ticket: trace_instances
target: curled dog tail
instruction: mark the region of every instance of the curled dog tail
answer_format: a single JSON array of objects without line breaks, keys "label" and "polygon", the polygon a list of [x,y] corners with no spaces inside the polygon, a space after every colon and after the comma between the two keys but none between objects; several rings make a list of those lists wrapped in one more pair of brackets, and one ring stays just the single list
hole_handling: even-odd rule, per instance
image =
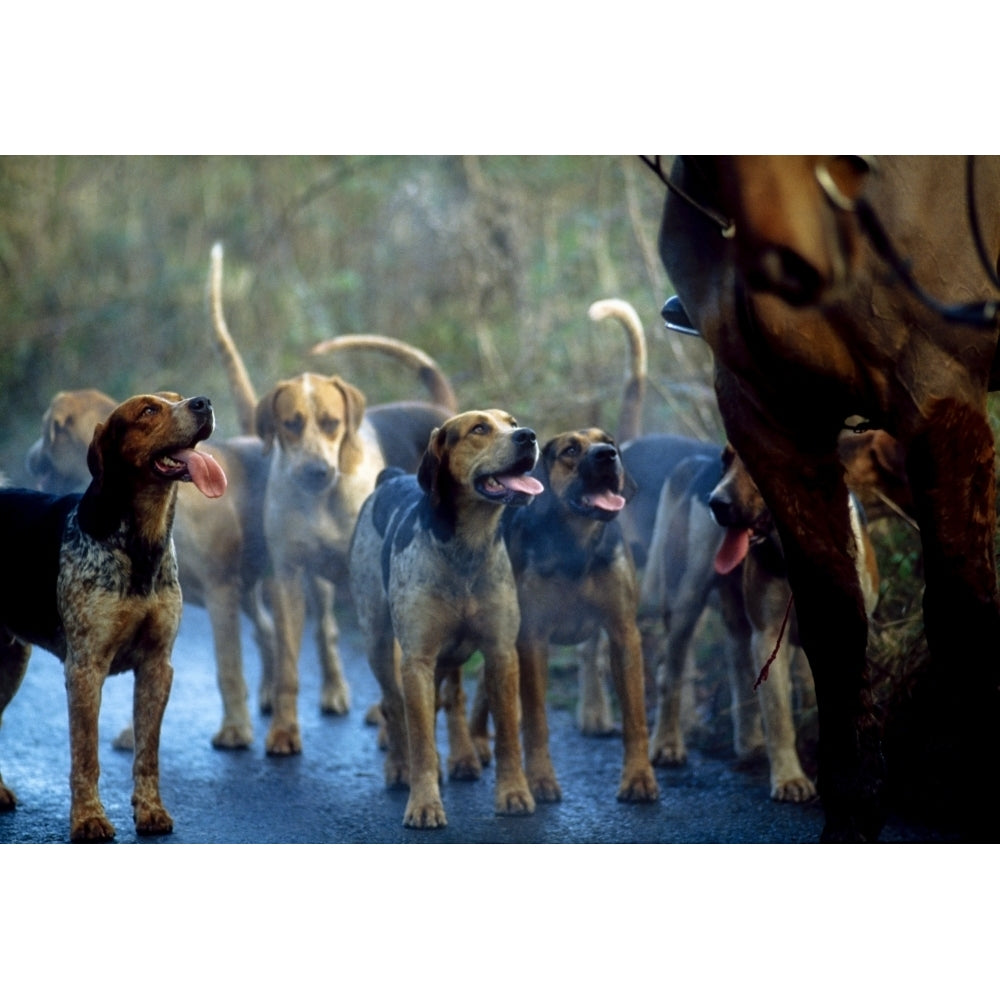
[{"label": "curled dog tail", "polygon": [[234,397],[241,434],[256,436],[256,417],[257,397],[243,361],[229,332],[224,316],[222,302],[222,269],[223,253],[222,244],[217,242],[212,248],[209,276],[209,305],[216,346]]},{"label": "curled dog tail", "polygon": [[608,318],[615,318],[621,323],[627,336],[629,349],[629,368],[623,393],[623,398],[616,438],[618,444],[637,438],[641,433],[642,409],[647,377],[647,352],[645,334],[636,310],[627,301],[620,299],[605,299],[596,301],[589,307],[588,317],[595,322]]},{"label": "curled dog tail", "polygon": [[319,343],[311,349],[310,354],[317,355],[343,350],[353,350],[357,349],[378,351],[404,363],[417,372],[420,379],[430,394],[432,402],[453,413],[457,411],[457,399],[449,380],[433,359],[420,349],[394,338],[373,334],[356,334],[339,336]]}]

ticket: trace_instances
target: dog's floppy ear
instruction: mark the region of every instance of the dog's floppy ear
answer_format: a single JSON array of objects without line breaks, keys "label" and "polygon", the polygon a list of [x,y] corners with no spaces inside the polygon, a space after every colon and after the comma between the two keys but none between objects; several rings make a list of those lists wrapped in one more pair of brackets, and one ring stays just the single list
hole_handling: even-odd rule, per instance
[{"label": "dog's floppy ear", "polygon": [[107,423],[97,423],[87,454],[87,466],[94,481],[99,483],[103,480],[104,464],[101,442],[105,434],[110,436],[111,432]]},{"label": "dog's floppy ear", "polygon": [[96,426],[87,454],[87,463],[92,479],[79,505],[78,516],[81,528],[94,537],[105,538],[117,527],[121,515],[117,501],[124,491],[114,489],[115,472],[113,458],[120,447],[124,429],[123,423],[113,415],[107,421]]},{"label": "dog's floppy ear", "polygon": [[431,432],[427,447],[422,458],[417,474],[418,484],[430,497],[432,504],[436,505],[440,499],[439,483],[446,438],[446,431],[442,428],[437,428]]},{"label": "dog's floppy ear", "polygon": [[632,501],[638,492],[638,485],[629,472],[623,463],[623,483],[621,493],[627,503]]},{"label": "dog's floppy ear", "polygon": [[627,504],[631,502],[639,491],[638,484],[630,473],[625,463],[621,449],[615,441],[614,443],[622,469],[622,486],[621,493]]},{"label": "dog's floppy ear", "polygon": [[273,446],[276,430],[274,415],[274,404],[275,398],[281,387],[279,384],[257,402],[255,414],[255,426],[257,435],[261,438],[264,444],[264,453],[267,454]]},{"label": "dog's floppy ear", "polygon": [[557,447],[559,438],[552,438],[545,443],[540,454],[540,459],[533,471],[533,475],[545,484],[547,488],[550,486],[550,470],[556,459]]},{"label": "dog's floppy ear", "polygon": [[532,500],[532,507],[536,508],[535,514],[546,511],[555,503],[555,494],[552,488],[550,471],[557,460],[558,438],[552,438],[543,445],[539,459],[531,473],[532,476],[542,483],[544,491]]},{"label": "dog's floppy ear", "polygon": [[361,390],[338,376],[330,376],[330,382],[341,394],[344,400],[345,422],[345,433],[340,447],[339,463],[342,470],[347,473],[353,472],[364,458],[364,448],[359,436],[359,432],[366,406],[366,399]]}]

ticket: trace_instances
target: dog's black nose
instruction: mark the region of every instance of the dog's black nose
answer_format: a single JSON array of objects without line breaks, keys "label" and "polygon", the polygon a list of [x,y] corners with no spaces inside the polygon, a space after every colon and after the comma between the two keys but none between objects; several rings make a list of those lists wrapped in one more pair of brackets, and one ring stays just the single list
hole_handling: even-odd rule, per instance
[{"label": "dog's black nose", "polygon": [[726,500],[717,496],[712,496],[709,500],[709,507],[716,522],[721,527],[729,527],[732,520],[732,508],[730,503]]},{"label": "dog's black nose", "polygon": [[212,410],[212,405],[210,399],[204,396],[199,396],[190,398],[188,405],[191,410],[195,412],[203,412]]},{"label": "dog's black nose", "polygon": [[305,464],[297,471],[296,476],[302,488],[310,492],[319,493],[326,489],[333,480],[332,471],[325,462],[316,461]]},{"label": "dog's black nose", "polygon": [[592,447],[589,453],[592,457],[593,461],[600,463],[614,463],[618,457],[617,447],[609,444],[600,444]]},{"label": "dog's black nose", "polygon": [[517,445],[532,445],[536,443],[537,439],[535,432],[529,428],[518,428],[513,435],[513,439]]}]

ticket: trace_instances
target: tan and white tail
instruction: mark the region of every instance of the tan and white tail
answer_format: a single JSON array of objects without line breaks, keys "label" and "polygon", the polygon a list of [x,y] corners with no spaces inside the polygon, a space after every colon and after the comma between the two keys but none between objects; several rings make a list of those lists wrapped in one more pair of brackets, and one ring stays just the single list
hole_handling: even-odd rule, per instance
[{"label": "tan and white tail", "polygon": [[452,412],[457,412],[457,398],[449,380],[433,358],[420,349],[397,339],[375,334],[353,334],[339,336],[319,343],[311,349],[310,354],[317,355],[346,350],[373,350],[401,361],[416,372],[431,396],[432,402]]},{"label": "tan and white tail", "polygon": [[212,247],[209,277],[209,306],[215,338],[215,344],[228,379],[236,407],[241,434],[256,435],[256,416],[257,396],[243,361],[230,334],[225,320],[222,303],[222,273],[223,251],[221,243],[217,243]]},{"label": "tan and white tail", "polygon": [[636,438],[642,433],[642,409],[646,386],[648,366],[646,340],[642,324],[636,311],[627,301],[620,299],[605,299],[596,301],[589,307],[588,317],[595,322],[608,318],[618,319],[625,331],[629,348],[629,363],[616,437],[618,445]]}]

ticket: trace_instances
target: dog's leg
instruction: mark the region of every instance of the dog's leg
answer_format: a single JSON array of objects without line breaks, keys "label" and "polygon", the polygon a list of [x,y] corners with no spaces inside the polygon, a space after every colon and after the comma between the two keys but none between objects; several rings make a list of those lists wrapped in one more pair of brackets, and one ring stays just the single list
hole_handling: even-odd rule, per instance
[{"label": "dog's leg", "polygon": [[212,745],[217,748],[234,749],[247,747],[252,743],[253,730],[248,707],[248,692],[244,674],[240,641],[240,603],[239,580],[233,578],[225,581],[215,581],[206,589],[205,604],[211,623],[217,668],[217,681],[223,704],[223,719],[219,730],[212,738]]},{"label": "dog's leg", "polygon": [[[752,663],[755,677],[773,653],[774,657],[770,664],[767,679],[757,688],[757,696],[760,702],[770,767],[770,782],[771,798],[777,801],[794,802],[807,802],[816,797],[816,789],[813,783],[804,773],[796,748],[796,733],[792,717],[790,668],[792,652],[787,632],[778,646],[778,637],[784,608],[774,607],[768,628],[754,631]],[[783,588],[773,588],[782,593],[776,604],[787,603],[787,591]]]},{"label": "dog's leg", "polygon": [[290,755],[300,753],[302,748],[300,728],[297,720],[298,678],[298,663],[305,620],[306,602],[301,571],[286,567],[280,574],[273,589],[275,622],[278,655],[273,690],[273,712],[271,724],[266,740],[266,752],[271,755]]},{"label": "dog's leg", "polygon": [[250,595],[248,613],[253,624],[254,634],[260,657],[260,680],[258,694],[259,711],[263,716],[273,712],[274,684],[278,654],[278,643],[276,626],[272,612],[276,602],[274,579],[269,577],[257,584]]},{"label": "dog's leg", "polygon": [[664,652],[665,634],[662,618],[658,617],[645,617],[640,614],[637,619],[641,637],[644,674],[644,694],[646,705],[650,707],[655,706],[657,693],[656,682],[656,666],[661,660]]},{"label": "dog's leg", "polygon": [[350,690],[344,674],[338,650],[339,632],[334,610],[335,587],[326,579],[309,575],[308,580],[312,597],[317,626],[316,635],[317,648],[322,668],[322,685],[320,699],[321,710],[325,713],[343,715],[349,711],[350,701]]},{"label": "dog's leg", "polygon": [[[31,652],[31,647],[23,644],[0,629],[0,723],[5,709],[16,693],[25,675]],[[0,776],[0,813],[16,808],[17,799],[12,790],[4,784]]]},{"label": "dog's leg", "polygon": [[[750,677],[748,667],[754,663],[751,628],[743,595],[744,568],[740,568],[719,579],[717,588],[724,627],[723,644],[726,672],[729,681],[734,751],[741,762],[748,763],[760,758],[767,750],[761,715],[761,702],[752,689],[757,673]],[[785,613],[783,607],[778,615]]]},{"label": "dog's leg", "polygon": [[534,812],[535,804],[522,766],[520,741],[518,733],[519,667],[515,644],[501,641],[483,648],[485,662],[484,673],[491,713],[494,717],[496,770],[495,807],[497,813],[508,815],[526,815]]},{"label": "dog's leg", "polygon": [[482,771],[482,763],[470,731],[470,727],[466,714],[466,698],[462,683],[461,664],[452,664],[440,669],[443,676],[440,686],[440,704],[445,713],[449,743],[448,774],[450,780],[478,780]]},{"label": "dog's leg", "polygon": [[482,766],[486,767],[491,763],[492,757],[489,730],[489,706],[484,676],[481,670],[477,679],[477,686],[470,718],[470,730],[473,742]]},{"label": "dog's leg", "polygon": [[642,658],[641,637],[636,622],[634,609],[629,613],[624,609],[608,627],[611,672],[622,713],[622,731],[624,751],[622,774],[617,796],[619,801],[640,802],[653,802],[659,798],[659,790],[649,758],[649,741],[644,702],[644,672]]},{"label": "dog's leg", "polygon": [[615,727],[604,667],[606,646],[602,640],[603,634],[599,633],[580,646],[581,662],[579,677],[579,701],[577,715],[577,721],[582,733],[587,736],[605,736],[615,733]]},{"label": "dog's leg", "polygon": [[685,737],[681,720],[681,705],[682,683],[688,659],[691,640],[704,604],[675,609],[669,616],[663,648],[663,658],[657,669],[657,702],[655,723],[650,746],[650,759],[655,767],[683,766],[687,759]]},{"label": "dog's leg", "polygon": [[522,727],[524,738],[525,770],[529,787],[537,802],[556,802],[561,800],[562,796],[549,751],[549,734],[545,702],[547,683],[548,657],[548,643],[546,637],[518,641],[517,649],[520,673],[519,683],[522,712]]},{"label": "dog's leg", "polygon": [[382,692],[382,700],[378,707],[382,726],[384,730],[386,757],[384,764],[385,783],[387,788],[407,787],[410,782],[409,751],[404,702],[401,684],[400,651],[391,631],[391,625],[387,622],[384,629],[374,632],[366,644],[366,656]]},{"label": "dog's leg", "polygon": [[446,816],[440,792],[439,780],[440,768],[435,742],[435,655],[416,656],[404,654],[401,670],[410,766],[410,793],[404,816],[404,826],[420,828],[435,828],[447,825]]},{"label": "dog's leg", "polygon": [[106,842],[115,839],[115,828],[107,817],[98,793],[99,764],[97,735],[102,688],[108,672],[108,663],[79,658],[71,648],[65,663],[71,758],[70,783],[71,792],[70,835],[71,842]]},{"label": "dog's leg", "polygon": [[136,664],[133,715],[135,735],[135,754],[133,766],[134,787],[132,801],[136,832],[140,835],[161,835],[170,833],[173,828],[173,819],[162,804],[159,788],[159,746],[162,722],[172,682],[173,670],[165,651]]}]

